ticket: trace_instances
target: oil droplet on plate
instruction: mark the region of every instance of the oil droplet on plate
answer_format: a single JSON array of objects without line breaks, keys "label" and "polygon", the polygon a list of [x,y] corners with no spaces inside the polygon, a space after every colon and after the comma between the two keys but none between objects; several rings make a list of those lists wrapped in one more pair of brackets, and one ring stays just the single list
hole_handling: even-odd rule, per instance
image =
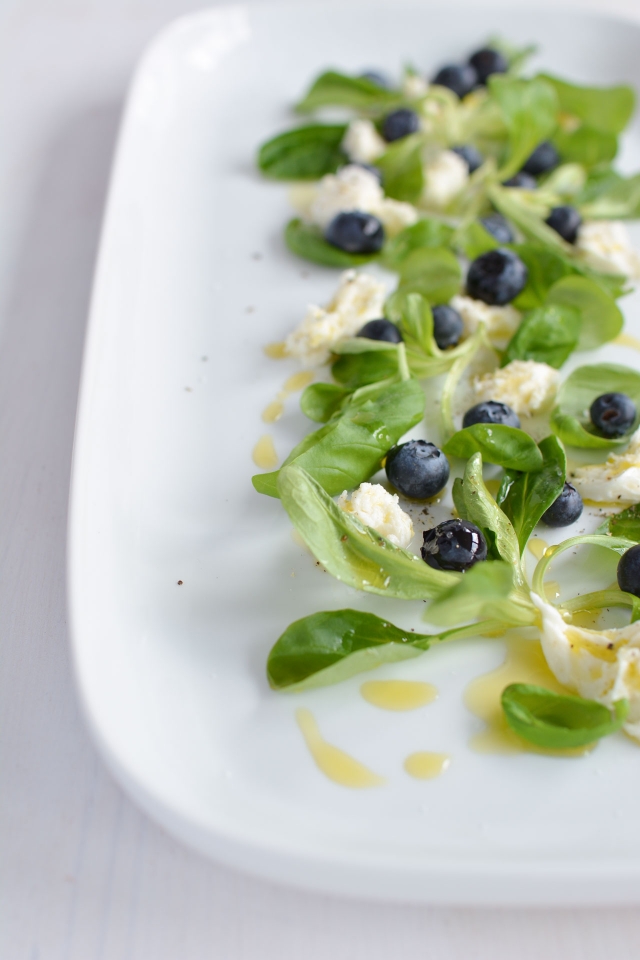
[{"label": "oil droplet on plate", "polygon": [[598,630],[598,623],[602,610],[600,609],[587,609],[583,610],[577,611],[571,615],[571,625],[583,628],[594,630]]},{"label": "oil droplet on plate", "polygon": [[269,470],[275,468],[278,464],[278,457],[274,446],[272,437],[266,433],[258,441],[254,447],[252,454],[254,463],[261,469]]},{"label": "oil droplet on plate", "polygon": [[386,780],[375,773],[354,758],[333,745],[326,742],[321,734],[315,718],[309,710],[301,708],[296,711],[296,722],[303,735],[306,744],[318,768],[331,780],[339,785],[355,789],[371,788],[385,784]]},{"label": "oil droplet on plate", "polygon": [[467,686],[464,697],[465,706],[474,714],[485,722],[487,729],[473,736],[469,745],[478,753],[509,754],[524,752],[544,753],[553,756],[580,756],[590,752],[594,745],[568,750],[546,750],[528,743],[516,735],[507,724],[501,705],[501,695],[505,687],[513,683],[523,683],[537,685],[558,693],[568,692],[556,679],[547,664],[539,641],[515,637],[506,640],[506,657],[502,665],[490,672],[475,679]]},{"label": "oil droplet on plate", "polygon": [[413,710],[433,702],[438,697],[438,690],[434,685],[423,682],[399,680],[391,680],[387,681],[370,681],[362,683],[360,690],[362,697],[369,703],[379,708],[392,711],[408,711]]},{"label": "oil droplet on plate", "polygon": [[411,754],[407,757],[404,763],[404,769],[411,776],[417,779],[434,779],[440,776],[447,770],[452,760],[448,754],[422,751]]},{"label": "oil droplet on plate", "polygon": [[285,382],[282,389],[282,394],[287,395],[302,390],[314,380],[314,373],[311,371],[301,371],[290,376]]},{"label": "oil droplet on plate", "polygon": [[274,342],[267,344],[264,348],[264,353],[269,357],[273,359],[284,359],[287,355],[287,351],[285,342]]},{"label": "oil droplet on plate", "polygon": [[527,545],[530,552],[537,560],[540,560],[544,554],[548,546],[547,542],[541,538],[535,537],[529,540]]},{"label": "oil droplet on plate", "polygon": [[262,420],[267,423],[273,423],[280,419],[284,411],[284,404],[279,400],[275,400],[267,405],[262,414]]},{"label": "oil droplet on plate", "polygon": [[640,340],[626,333],[621,333],[613,340],[613,344],[630,347],[636,350],[640,351]]}]

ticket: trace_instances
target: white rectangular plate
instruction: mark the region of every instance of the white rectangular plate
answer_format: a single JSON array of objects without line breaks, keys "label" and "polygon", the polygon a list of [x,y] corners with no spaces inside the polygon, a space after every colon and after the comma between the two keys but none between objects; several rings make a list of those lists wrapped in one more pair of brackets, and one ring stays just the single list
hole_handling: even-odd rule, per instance
[{"label": "white rectangular plate", "polygon": [[[290,525],[278,502],[253,492],[251,450],[262,432],[261,412],[295,367],[265,358],[263,344],[280,339],[301,317],[308,302],[324,303],[336,284],[337,273],[299,262],[284,249],[281,231],[290,212],[285,187],[260,180],[253,166],[256,145],[292,122],[287,107],[320,69],[332,65],[347,71],[378,67],[394,73],[407,61],[428,73],[498,32],[517,44],[540,43],[537,65],[581,82],[627,81],[640,88],[640,32],[632,24],[577,14],[478,10],[393,3],[379,7],[344,3],[290,6],[264,4],[205,12],[176,22],[153,43],[136,74],[123,124],[100,252],[84,367],[74,460],[70,537],[70,613],[79,688],[90,726],[116,776],[153,816],[199,851],[264,876],[339,894],[450,903],[602,903],[640,900],[640,834],[635,828],[640,787],[640,752],[622,737],[611,738],[583,760],[562,760],[534,755],[480,756],[467,745],[479,722],[461,704],[467,682],[501,662],[500,641],[467,642],[380,670],[379,676],[427,679],[440,687],[439,702],[416,712],[397,715],[376,710],[358,695],[360,678],[302,696],[272,693],[265,679],[266,654],[287,623],[314,611],[352,605],[420,629],[422,605],[372,599],[348,589],[317,569],[309,555],[292,540]],[[329,781],[316,769],[293,718],[299,705],[312,709],[326,737],[388,779],[380,789],[349,791]],[[403,773],[403,758],[420,748],[445,751],[454,758],[449,772],[437,781],[417,782]],[[293,397],[273,434],[282,457],[307,429]],[[640,167],[640,141],[636,125],[624,143],[623,168]],[[638,297],[623,301],[630,331],[640,332]],[[608,346],[601,357],[636,364],[640,355]]]}]

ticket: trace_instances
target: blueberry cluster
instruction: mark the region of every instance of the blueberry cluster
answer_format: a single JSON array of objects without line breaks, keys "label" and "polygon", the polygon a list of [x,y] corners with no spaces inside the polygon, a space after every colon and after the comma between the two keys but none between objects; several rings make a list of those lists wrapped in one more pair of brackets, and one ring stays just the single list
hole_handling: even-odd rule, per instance
[{"label": "blueberry cluster", "polygon": [[503,54],[493,48],[483,48],[473,53],[466,64],[447,64],[438,71],[432,82],[450,89],[461,99],[477,87],[485,85],[492,74],[508,72],[508,63]]}]

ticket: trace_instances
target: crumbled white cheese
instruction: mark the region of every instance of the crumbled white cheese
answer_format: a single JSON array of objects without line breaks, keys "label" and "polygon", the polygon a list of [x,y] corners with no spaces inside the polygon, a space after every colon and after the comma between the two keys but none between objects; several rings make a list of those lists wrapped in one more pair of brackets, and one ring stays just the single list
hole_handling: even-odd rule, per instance
[{"label": "crumbled white cheese", "polygon": [[634,504],[640,501],[640,430],[637,430],[632,436],[626,450],[622,454],[611,453],[605,463],[593,464],[576,468],[571,475],[571,481],[583,498],[599,503],[616,503],[622,506]]},{"label": "crumbled white cheese", "polygon": [[468,164],[459,155],[449,150],[443,150],[433,159],[424,166],[425,184],[422,199],[423,204],[431,209],[444,210],[460,194],[467,184],[469,177]]},{"label": "crumbled white cheese", "polygon": [[411,204],[389,198],[385,198],[377,209],[370,211],[379,217],[384,227],[387,237],[393,237],[404,229],[416,223],[419,218],[418,212]]},{"label": "crumbled white cheese", "polygon": [[531,416],[550,406],[555,396],[559,379],[558,371],[546,364],[530,360],[514,360],[504,367],[474,378],[473,388],[478,402],[492,400],[507,404],[519,415]]},{"label": "crumbled white cheese", "polygon": [[413,536],[413,525],[410,517],[400,508],[398,495],[391,495],[381,484],[372,484],[364,482],[349,496],[345,490],[338,499],[338,506],[344,511],[357,517],[363,524],[372,528],[395,545],[404,548],[408,546]]},{"label": "crumbled white cheese", "polygon": [[358,273],[354,270],[343,272],[335,295],[325,308],[315,305],[310,305],[304,318],[297,328],[290,333],[286,340],[286,353],[297,357],[308,367],[321,365],[328,360],[333,346],[342,339],[354,336],[367,321],[382,317],[384,303],[387,293],[385,285],[366,273]]},{"label": "crumbled white cheese", "polygon": [[640,620],[626,627],[597,631],[566,624],[557,609],[533,594],[532,599],[541,614],[541,644],[548,665],[559,682],[582,697],[595,700],[610,708],[616,700],[626,698],[629,702],[629,713],[623,729],[633,737],[640,740]]},{"label": "crumbled white cheese", "polygon": [[600,220],[584,222],[579,229],[575,247],[590,268],[602,273],[615,274],[636,278],[640,277],[640,257],[633,247],[625,224],[621,221],[610,221]]},{"label": "crumbled white cheese", "polygon": [[418,74],[412,73],[406,73],[402,82],[402,92],[405,98],[413,100],[419,99],[427,94],[429,86],[426,80]]},{"label": "crumbled white cheese", "polygon": [[382,188],[375,174],[361,167],[354,165],[347,165],[335,174],[325,175],[319,182],[316,196],[311,206],[310,213],[312,222],[324,230],[338,213],[357,210],[374,214],[382,205],[384,198]]},{"label": "crumbled white cheese", "polygon": [[368,119],[358,118],[352,120],[349,124],[341,144],[342,148],[352,162],[371,164],[387,150],[387,144],[376,129],[373,123]]},{"label": "crumbled white cheese", "polygon": [[520,325],[522,314],[510,304],[502,306],[493,306],[464,295],[455,295],[449,303],[461,315],[464,325],[464,334],[465,338],[474,333],[480,324],[484,324],[488,337],[495,346],[505,346]]}]

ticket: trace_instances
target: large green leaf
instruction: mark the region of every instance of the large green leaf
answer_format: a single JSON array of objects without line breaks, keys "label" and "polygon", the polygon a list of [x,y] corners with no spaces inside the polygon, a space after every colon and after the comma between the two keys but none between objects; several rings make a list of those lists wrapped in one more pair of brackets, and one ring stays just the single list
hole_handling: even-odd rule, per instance
[{"label": "large green leaf", "polygon": [[497,502],[511,522],[518,538],[521,553],[523,552],[531,534],[545,512],[555,501],[562,492],[566,476],[566,456],[563,448],[557,437],[548,437],[540,442],[539,447],[543,460],[543,464],[541,470],[529,472],[507,471],[501,485],[497,498]]},{"label": "large green leaf", "polygon": [[540,79],[552,86],[555,91],[560,111],[578,118],[585,124],[597,130],[617,134],[625,129],[633,113],[635,106],[635,94],[631,86],[621,85],[609,87],[591,87],[572,84],[548,74],[540,74]]},{"label": "large green leaf", "polygon": [[305,96],[296,106],[297,113],[309,113],[324,107],[338,106],[351,108],[359,112],[376,113],[392,109],[402,101],[402,95],[397,91],[386,90],[366,78],[349,76],[333,70],[329,70],[320,75],[313,83]]},{"label": "large green leaf", "polygon": [[554,87],[543,79],[523,80],[503,75],[495,74],[489,78],[488,84],[490,95],[497,102],[509,134],[509,147],[507,159],[500,171],[500,176],[503,181],[517,172],[540,142],[548,138],[555,127],[558,108],[558,100]]},{"label": "large green leaf", "polygon": [[[602,363],[578,367],[564,382],[557,393],[557,403],[551,415],[550,424],[553,431],[566,445],[587,448],[611,448],[628,441],[629,435],[613,439],[601,436],[588,418],[588,411],[593,401],[600,395],[611,392],[620,392],[629,396],[640,410],[640,373],[630,368],[614,364]],[[640,421],[638,417],[633,429],[637,427]]]},{"label": "large green leaf", "polygon": [[557,368],[561,367],[577,346],[581,327],[581,317],[579,311],[570,307],[549,304],[527,312],[508,345],[502,362],[504,366],[514,360],[533,360]]},{"label": "large green leaf", "polygon": [[567,276],[556,282],[548,291],[547,300],[549,304],[578,311],[581,319],[578,350],[592,350],[613,339],[621,332],[624,324],[624,318],[614,299],[593,280],[582,276]]},{"label": "large green leaf", "polygon": [[539,470],[542,465],[542,456],[535,442],[523,430],[501,424],[492,424],[480,423],[464,428],[453,435],[443,447],[443,451],[448,455],[466,459],[479,452],[485,461],[511,469],[524,471]]},{"label": "large green leaf", "polygon": [[629,705],[627,700],[620,700],[613,704],[613,714],[602,704],[573,695],[556,693],[541,687],[524,684],[511,684],[503,691],[501,702],[506,721],[517,735],[543,749],[569,749],[581,747],[620,730],[628,714]]},{"label": "large green leaf", "polygon": [[337,125],[313,124],[290,130],[275,137],[265,143],[260,147],[258,155],[258,166],[264,174],[275,179],[294,180],[318,179],[324,175],[335,171],[338,167],[346,162],[346,156],[340,147],[346,128],[345,124]]}]

